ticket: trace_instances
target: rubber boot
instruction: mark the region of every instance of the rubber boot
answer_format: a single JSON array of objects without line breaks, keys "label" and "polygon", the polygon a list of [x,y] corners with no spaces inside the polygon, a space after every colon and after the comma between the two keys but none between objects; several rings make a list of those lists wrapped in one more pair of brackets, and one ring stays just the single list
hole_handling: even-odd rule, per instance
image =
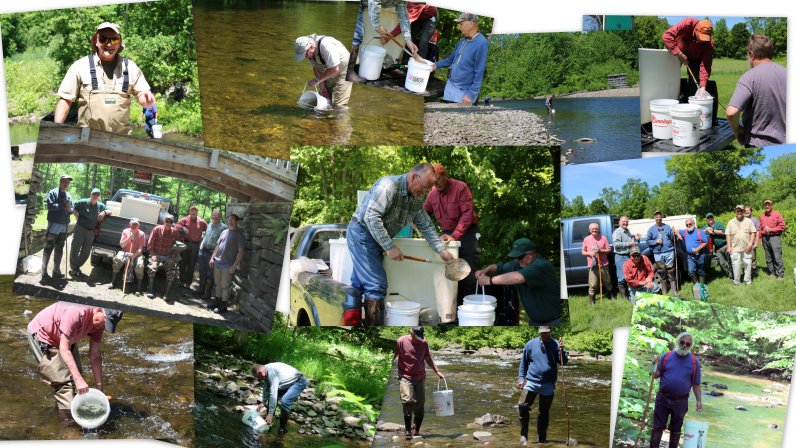
[{"label": "rubber boot", "polygon": [[289,412],[285,412],[283,411],[280,416],[280,420],[279,425],[278,434],[283,434],[287,433],[287,430],[288,422],[290,414]]},{"label": "rubber boot", "polygon": [[679,285],[677,284],[676,275],[674,268],[670,269],[667,269],[667,275],[669,283],[671,286],[671,288],[673,296],[678,296],[679,298]]},{"label": "rubber boot", "polygon": [[117,284],[116,283],[118,275],[118,272],[113,272],[112,275],[112,277],[109,289],[114,289],[118,288]]},{"label": "rubber boot", "polygon": [[135,294],[137,296],[141,296],[143,292],[143,278],[139,279],[138,278],[136,291]]},{"label": "rubber boot", "polygon": [[150,277],[148,283],[147,297],[151,299],[155,298],[154,297],[154,277]]},{"label": "rubber boot", "polygon": [[627,300],[629,300],[627,285],[623,283],[619,283],[618,285],[619,295],[622,299]]},{"label": "rubber boot", "polygon": [[594,294],[590,294],[588,295],[589,299],[589,303],[590,305],[594,305],[595,303],[595,296]]},{"label": "rubber boot", "polygon": [[698,282],[696,274],[690,274],[689,276],[692,282],[692,283],[696,284]]},{"label": "rubber boot", "polygon": [[204,292],[203,297],[204,300],[208,300],[211,298],[214,288],[214,280],[211,278],[207,280]]},{"label": "rubber boot", "polygon": [[424,415],[423,413],[417,414],[419,413],[415,413],[414,420],[414,429],[413,434],[414,436],[418,436],[421,425],[423,421]]},{"label": "rubber boot", "polygon": [[612,289],[607,291],[608,299],[612,300],[615,299],[616,295],[615,291]]},{"label": "rubber boot", "polygon": [[365,299],[365,313],[364,326],[377,326],[378,303],[379,301],[375,300]]},{"label": "rubber boot", "polygon": [[173,281],[167,281],[163,297],[164,301],[165,301],[169,304],[173,304],[173,300],[170,299],[169,294],[170,296],[170,291],[172,287],[173,283]]},{"label": "rubber boot", "polygon": [[48,255],[43,255],[42,262],[42,274],[41,281],[46,281],[50,279],[51,278],[49,274],[47,272],[50,256],[52,254],[46,254]]},{"label": "rubber boot", "polygon": [[[59,280],[65,278],[65,275],[61,272],[60,267],[63,255],[64,254],[60,254],[56,253],[54,259],[54,264],[52,277]],[[68,253],[67,256],[69,256]]]},{"label": "rubber boot", "polygon": [[377,303],[377,307],[376,312],[377,310],[375,326],[384,326],[385,318],[385,300],[378,300]]},{"label": "rubber boot", "polygon": [[405,430],[404,435],[406,440],[411,440],[413,436],[412,435],[412,416],[410,413],[409,415],[405,414],[404,416]]},{"label": "rubber boot", "polygon": [[201,277],[198,288],[196,290],[192,290],[193,295],[198,295],[203,296],[206,290],[207,278],[206,276],[202,278]]},{"label": "rubber boot", "polygon": [[678,448],[681,434],[680,432],[670,432],[669,444],[669,448]]},{"label": "rubber boot", "polygon": [[653,430],[651,433],[650,444],[650,448],[659,448],[663,433],[663,430]]}]

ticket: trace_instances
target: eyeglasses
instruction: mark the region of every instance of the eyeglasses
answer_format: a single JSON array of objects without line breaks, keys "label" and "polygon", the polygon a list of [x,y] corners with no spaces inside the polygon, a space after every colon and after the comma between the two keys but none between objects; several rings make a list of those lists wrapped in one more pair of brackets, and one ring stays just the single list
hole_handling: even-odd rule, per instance
[{"label": "eyeglasses", "polygon": [[521,260],[527,256],[530,252],[526,252],[526,253],[520,256],[516,257],[514,258],[519,261],[520,260]]},{"label": "eyeglasses", "polygon": [[640,256],[640,254],[631,254],[630,257],[633,258],[639,258]]},{"label": "eyeglasses", "polygon": [[680,346],[687,347],[691,347],[692,343],[690,342],[686,342],[681,340],[679,343]]},{"label": "eyeglasses", "polygon": [[688,223],[687,222],[686,227],[692,227],[693,225],[694,224]]},{"label": "eyeglasses", "polygon": [[105,36],[99,35],[98,38],[99,42],[103,44],[110,42],[111,45],[116,45],[120,43],[121,39],[120,37],[115,37]]}]

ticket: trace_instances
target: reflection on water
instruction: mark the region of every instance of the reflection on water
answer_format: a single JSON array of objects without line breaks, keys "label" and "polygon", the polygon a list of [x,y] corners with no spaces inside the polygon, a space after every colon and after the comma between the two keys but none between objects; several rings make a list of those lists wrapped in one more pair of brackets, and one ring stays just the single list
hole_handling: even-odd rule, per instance
[{"label": "reflection on water", "polygon": [[[493,434],[495,446],[516,446],[519,439],[519,423],[517,405],[520,393],[515,387],[519,364],[519,352],[515,358],[503,359],[491,356],[479,356],[463,354],[433,354],[434,361],[446,377],[449,388],[453,390],[455,415],[438,418],[432,410],[433,392],[437,386],[436,376],[429,369],[425,384],[426,392],[426,415],[420,432],[426,442],[435,446],[455,446],[470,447],[475,446],[470,435],[476,431],[487,431]],[[606,446],[609,437],[611,363],[579,360],[571,360],[565,371],[566,389],[570,420],[570,437],[576,440],[579,446]],[[550,413],[550,422],[547,447],[565,446],[567,421],[564,404],[560,370],[559,379]],[[380,417],[382,421],[402,424],[403,420],[395,369],[383,403]],[[510,425],[503,427],[468,428],[467,424],[487,413],[502,415],[512,421]],[[400,432],[376,439],[374,446],[412,446],[418,441],[405,441],[393,442],[391,436]],[[531,419],[529,427],[529,439],[535,440],[538,409],[535,402],[531,410]],[[456,440],[462,435],[465,440]]]},{"label": "reflection on water", "polygon": [[[111,413],[107,422],[94,433],[84,433],[75,425],[65,426],[59,424],[50,388],[43,382],[37,371],[36,363],[23,333],[31,317],[53,302],[46,300],[16,296],[11,293],[11,277],[0,277],[0,383],[5,387],[0,387],[0,439],[119,438],[146,439],[154,438],[187,446],[192,445],[194,424],[191,412],[193,400],[192,325],[133,313],[126,313],[115,334],[108,334],[103,337],[103,377],[106,393],[111,396]],[[89,343],[85,340],[80,343],[81,359],[89,386],[94,385],[87,356]],[[28,317],[23,315],[26,309],[33,313]]]},{"label": "reflection on water", "polygon": [[[543,117],[549,132],[565,142],[561,144],[562,155],[572,149],[572,155],[569,159],[571,163],[588,163],[604,161],[641,158],[641,145],[636,139],[640,139],[638,119],[640,113],[638,97],[621,97],[619,98],[555,98],[554,103],[555,114],[548,115],[543,100],[524,100],[492,101],[495,106],[524,110],[535,113]],[[590,142],[578,142],[574,140],[583,138],[594,139]]]},{"label": "reflection on water", "polygon": [[9,123],[10,141],[12,145],[18,145],[24,143],[36,142],[38,138],[39,121],[30,122],[28,121],[19,121],[21,122]]},{"label": "reflection on water", "polygon": [[297,103],[305,83],[314,77],[309,63],[294,61],[294,41],[299,36],[314,33],[333,36],[350,49],[358,2],[312,2],[243,0],[232,2],[199,0],[194,9],[202,104],[204,137],[206,146],[288,159],[289,146],[310,145],[375,145],[380,144],[403,145],[420,145],[423,139],[423,99],[414,95],[388,91],[382,88],[354,85],[348,111],[337,114],[320,114],[300,108]]}]

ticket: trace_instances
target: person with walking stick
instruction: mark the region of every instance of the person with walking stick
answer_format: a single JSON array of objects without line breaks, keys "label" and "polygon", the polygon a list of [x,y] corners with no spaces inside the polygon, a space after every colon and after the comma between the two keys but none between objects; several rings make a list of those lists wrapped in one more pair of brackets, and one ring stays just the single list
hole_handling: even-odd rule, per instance
[{"label": "person with walking stick", "polygon": [[601,300],[602,302],[603,286],[604,285],[610,299],[614,298],[609,266],[608,255],[612,250],[608,242],[607,238],[600,233],[600,227],[598,223],[593,223],[588,226],[590,234],[584,238],[582,248],[582,254],[588,259],[589,277],[589,286],[588,291],[589,301],[590,305],[595,303],[595,291],[599,286]]},{"label": "person with walking stick", "polygon": [[538,326],[539,337],[532,339],[525,344],[520,362],[518,379],[516,385],[521,392],[518,404],[521,427],[520,432],[520,447],[526,447],[528,442],[528,429],[530,417],[530,409],[538,395],[539,397],[539,414],[537,422],[537,428],[538,442],[543,443],[547,442],[547,431],[549,424],[549,411],[553,400],[557,378],[556,364],[566,365],[569,359],[562,338],[557,342],[551,336],[551,327]]},{"label": "person with walking stick", "polygon": [[675,343],[675,350],[663,354],[655,358],[657,368],[654,373],[653,379],[660,378],[659,390],[656,395],[653,416],[653,427],[650,440],[650,448],[659,448],[663,433],[667,423],[670,434],[668,448],[678,448],[684,419],[688,409],[688,398],[692,389],[696,400],[696,410],[702,413],[701,384],[701,365],[697,357],[692,354],[693,336],[685,331],[677,336]]}]

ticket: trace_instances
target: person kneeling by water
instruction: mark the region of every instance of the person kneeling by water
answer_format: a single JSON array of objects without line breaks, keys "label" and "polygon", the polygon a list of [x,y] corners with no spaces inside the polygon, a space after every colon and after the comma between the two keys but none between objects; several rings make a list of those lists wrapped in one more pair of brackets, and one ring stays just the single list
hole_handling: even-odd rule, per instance
[{"label": "person kneeling by water", "polygon": [[252,374],[257,378],[263,380],[263,393],[262,402],[257,406],[257,411],[268,410],[265,420],[268,425],[272,425],[278,399],[281,411],[278,434],[283,434],[287,432],[287,426],[291,408],[302,392],[307,386],[307,379],[302,373],[293,367],[283,363],[276,362],[263,365],[255,363],[252,367]]}]

